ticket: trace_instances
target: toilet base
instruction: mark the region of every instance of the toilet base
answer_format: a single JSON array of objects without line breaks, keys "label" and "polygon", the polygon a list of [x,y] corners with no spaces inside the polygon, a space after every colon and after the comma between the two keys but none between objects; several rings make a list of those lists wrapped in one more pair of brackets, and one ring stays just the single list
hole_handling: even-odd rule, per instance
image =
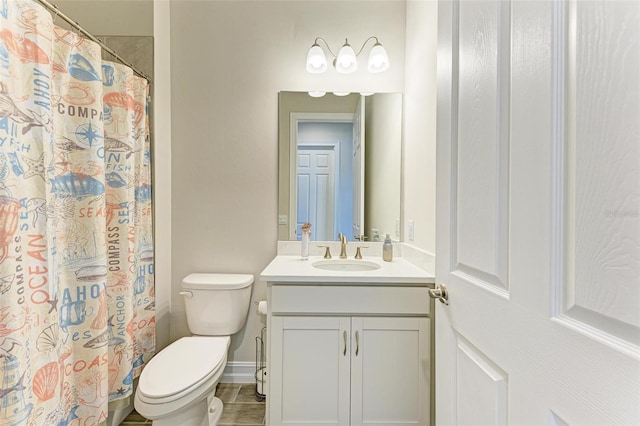
[{"label": "toilet base", "polygon": [[221,400],[217,397],[213,397],[211,402],[208,408],[209,426],[217,426],[222,415],[223,411],[223,404]]},{"label": "toilet base", "polygon": [[153,420],[152,423],[153,426],[217,426],[221,417],[223,410],[223,404],[221,400],[213,395],[184,410],[179,412],[174,415]]}]

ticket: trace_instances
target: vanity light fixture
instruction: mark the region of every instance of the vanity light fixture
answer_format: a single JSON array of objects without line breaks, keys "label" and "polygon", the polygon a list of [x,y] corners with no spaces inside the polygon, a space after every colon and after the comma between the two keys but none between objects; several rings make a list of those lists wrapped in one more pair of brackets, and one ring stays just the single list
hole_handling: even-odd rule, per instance
[{"label": "vanity light fixture", "polygon": [[357,62],[357,58],[362,52],[367,43],[371,40],[376,40],[369,54],[367,70],[371,73],[379,73],[385,71],[389,66],[389,60],[387,52],[375,36],[370,36],[362,45],[357,54],[345,38],[345,44],[339,49],[338,55],[335,55],[326,41],[320,37],[316,38],[307,55],[306,69],[310,73],[318,74],[325,72],[328,67],[325,53],[318,43],[322,40],[330,54],[334,57],[333,64],[336,70],[340,73],[346,74],[355,72],[358,66]]},{"label": "vanity light fixture", "polygon": [[340,97],[349,95],[351,93],[349,92],[334,92],[332,93],[336,96],[340,96]]},{"label": "vanity light fixture", "polygon": [[321,97],[322,97],[327,93],[323,91],[310,91],[308,92],[309,96],[318,98]]}]

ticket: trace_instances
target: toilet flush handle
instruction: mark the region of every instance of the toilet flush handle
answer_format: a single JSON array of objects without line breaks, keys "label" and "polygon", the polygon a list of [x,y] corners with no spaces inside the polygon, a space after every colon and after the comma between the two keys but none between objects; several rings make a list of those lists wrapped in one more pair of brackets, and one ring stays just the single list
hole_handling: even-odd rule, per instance
[{"label": "toilet flush handle", "polygon": [[188,298],[189,298],[193,297],[193,293],[189,291],[183,291],[179,292],[179,294]]}]

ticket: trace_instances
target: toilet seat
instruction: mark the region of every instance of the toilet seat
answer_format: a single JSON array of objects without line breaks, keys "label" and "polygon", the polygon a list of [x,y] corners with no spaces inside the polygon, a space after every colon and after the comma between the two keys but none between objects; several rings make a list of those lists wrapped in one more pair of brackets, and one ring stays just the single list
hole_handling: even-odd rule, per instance
[{"label": "toilet seat", "polygon": [[140,377],[138,391],[141,400],[149,404],[166,404],[182,398],[191,393],[195,397],[200,392],[194,392],[203,385],[208,383],[213,376],[219,377],[226,363],[227,352],[230,342],[230,336],[215,337],[203,336],[191,336],[181,338],[161,351],[148,363]]}]

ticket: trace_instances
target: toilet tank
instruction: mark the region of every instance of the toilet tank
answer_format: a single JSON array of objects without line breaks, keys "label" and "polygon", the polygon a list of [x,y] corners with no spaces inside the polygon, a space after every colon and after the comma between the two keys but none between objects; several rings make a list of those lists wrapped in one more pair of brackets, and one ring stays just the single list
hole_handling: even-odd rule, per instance
[{"label": "toilet tank", "polygon": [[240,331],[246,322],[251,296],[251,290],[254,276],[250,274],[228,274],[206,273],[193,273],[183,279],[181,293],[184,297],[186,315],[189,328],[192,333],[197,335],[220,336],[232,335]]}]

